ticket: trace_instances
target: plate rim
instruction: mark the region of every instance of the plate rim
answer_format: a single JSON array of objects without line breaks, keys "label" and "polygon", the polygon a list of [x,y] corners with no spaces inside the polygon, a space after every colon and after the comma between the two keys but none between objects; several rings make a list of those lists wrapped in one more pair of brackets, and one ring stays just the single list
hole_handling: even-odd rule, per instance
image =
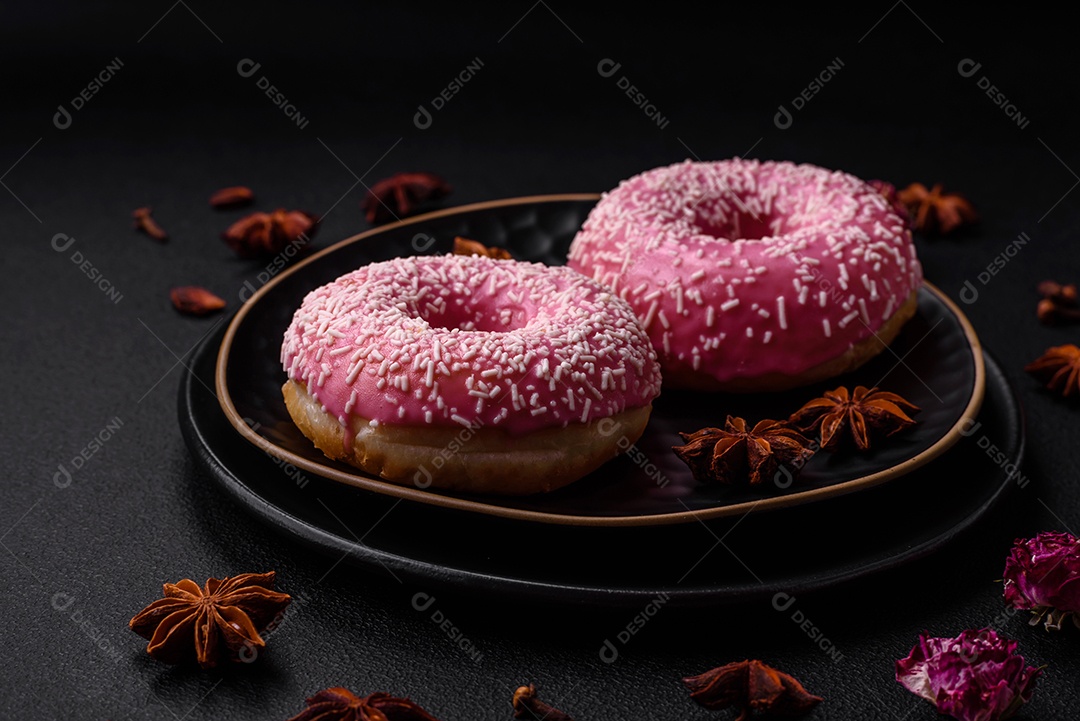
[{"label": "plate rim", "polygon": [[769,511],[817,502],[871,488],[903,476],[939,457],[960,440],[965,429],[976,419],[985,396],[985,367],[981,342],[969,320],[959,307],[938,288],[924,279],[923,284],[957,319],[964,333],[975,367],[974,388],[965,408],[952,428],[927,449],[889,468],[836,485],[705,509],[624,516],[587,516],[513,508],[392,483],[381,479],[338,470],[298,455],[273,443],[254,432],[235,407],[226,380],[229,357],[236,333],[250,311],[279,283],[325,255],[390,230],[426,222],[437,218],[500,207],[537,203],[600,200],[600,193],[569,193],[525,196],[475,203],[438,210],[376,227],[341,240],[277,274],[255,292],[231,318],[220,345],[214,367],[215,395],[231,426],[245,439],[267,454],[319,476],[371,492],[430,505],[509,519],[560,525],[600,527],[654,526],[693,522],[740,515],[754,510]]}]

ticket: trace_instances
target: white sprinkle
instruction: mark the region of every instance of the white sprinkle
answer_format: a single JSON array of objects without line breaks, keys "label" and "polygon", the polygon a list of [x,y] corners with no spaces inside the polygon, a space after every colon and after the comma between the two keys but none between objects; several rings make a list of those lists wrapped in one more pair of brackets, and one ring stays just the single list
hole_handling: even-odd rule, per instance
[{"label": "white sprinkle", "polygon": [[[652,322],[655,314],[658,308],[658,302],[654,300],[651,304],[649,309],[645,317],[642,322],[643,328],[648,329]],[[571,360],[572,364],[576,365],[576,360]]]},{"label": "white sprinkle", "polygon": [[831,337],[831,329],[830,324],[828,319],[822,319],[822,321],[825,337]]},{"label": "white sprinkle", "polygon": [[778,296],[776,301],[779,326],[782,329],[787,329],[787,323],[785,305],[785,300],[784,296]]},{"label": "white sprinkle", "polygon": [[690,280],[695,281],[699,280],[704,277],[706,273],[705,269],[700,269],[689,276]]},{"label": "white sprinkle", "polygon": [[731,299],[722,303],[720,307],[722,311],[727,311],[733,309],[739,305],[739,299]]},{"label": "white sprinkle", "polygon": [[804,286],[799,293],[798,301],[800,305],[804,305],[808,296],[809,288],[808,286]]},{"label": "white sprinkle", "polygon": [[752,338],[753,336],[753,327],[749,325],[746,329],[746,334],[748,338]]},{"label": "white sprinkle", "polygon": [[866,303],[863,298],[859,298],[858,303],[860,307],[863,322],[869,325],[870,319]]},{"label": "white sprinkle", "polygon": [[854,310],[849,313],[842,319],[838,323],[839,328],[844,328],[848,323],[859,315],[859,311]]},{"label": "white sprinkle", "polygon": [[667,319],[663,310],[658,311],[658,318],[663,328],[668,329],[671,327],[669,322]]},{"label": "white sprinkle", "polygon": [[772,335],[772,331],[766,331],[764,334],[763,339],[763,343],[769,343],[771,339]]},{"label": "white sprinkle", "polygon": [[715,319],[715,311],[714,307],[710,304],[707,308],[706,313],[706,325],[709,329],[712,327]]},{"label": "white sprinkle", "polygon": [[455,413],[450,416],[451,420],[453,420],[458,423],[467,427],[471,428],[471,424],[468,420],[461,416]]}]

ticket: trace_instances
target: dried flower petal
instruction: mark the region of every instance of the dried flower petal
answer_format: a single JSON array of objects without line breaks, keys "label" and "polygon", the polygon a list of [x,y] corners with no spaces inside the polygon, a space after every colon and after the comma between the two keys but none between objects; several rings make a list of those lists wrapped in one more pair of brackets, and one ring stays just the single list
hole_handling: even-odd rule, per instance
[{"label": "dried flower petal", "polygon": [[412,214],[420,204],[445,197],[453,190],[442,178],[432,173],[424,172],[402,172],[376,182],[370,189],[363,203],[367,221],[375,226],[395,220],[399,220]]},{"label": "dried flower petal", "polygon": [[306,246],[317,228],[318,220],[313,214],[298,210],[288,211],[279,208],[272,213],[255,212],[233,223],[221,236],[232,250],[242,258],[253,258],[281,254],[290,245]]},{"label": "dried flower petal", "polygon": [[753,485],[760,484],[767,478],[773,477],[781,466],[793,469],[796,474],[814,452],[809,449],[810,441],[783,422],[763,419],[748,431],[744,419],[728,415],[724,428],[705,428],[692,433],[679,433],[686,445],[673,447],[675,454],[688,465],[695,479],[703,483],[714,481],[729,484],[746,480]]},{"label": "dried flower petal", "polygon": [[1011,717],[1022,704],[1030,700],[1041,669],[1025,665],[1025,659],[1016,653],[1017,643],[998,636],[994,630],[988,628],[980,630],[966,630],[955,638],[935,638],[923,633],[909,656],[896,662],[896,680],[910,691],[934,704],[939,713],[950,715],[961,721],[996,721]]},{"label": "dried flower petal", "polygon": [[1059,394],[1066,398],[1080,397],[1080,348],[1072,344],[1068,344],[1060,346],[1051,347],[1041,357],[1024,367],[1026,371],[1046,384],[1046,388]]},{"label": "dried flower petal", "polygon": [[570,716],[540,700],[537,695],[535,685],[529,684],[516,689],[512,697],[513,715],[514,719],[526,719],[530,721],[574,721]]},{"label": "dried flower petal", "polygon": [[164,230],[152,217],[150,207],[143,207],[135,210],[132,214],[135,228],[143,232],[150,237],[163,242],[168,239],[168,234]]},{"label": "dried flower petal", "polygon": [[719,710],[733,706],[740,711],[739,719],[746,719],[752,711],[768,716],[799,716],[807,713],[824,699],[811,694],[793,677],[757,660],[744,660],[715,668],[700,675],[683,679],[684,685],[690,690],[692,699],[700,705],[711,710]]},{"label": "dried flower petal", "polygon": [[504,248],[493,246],[487,246],[477,241],[458,236],[454,240],[453,254],[458,255],[479,256],[492,258],[498,260],[507,260],[512,259],[511,254]]},{"label": "dried flower petal", "polygon": [[935,184],[930,191],[920,183],[913,183],[906,188],[898,192],[897,197],[908,209],[912,216],[914,229],[921,232],[947,234],[959,228],[976,222],[978,218],[973,206],[961,195],[956,193],[942,193],[942,184]]},{"label": "dried flower petal", "polygon": [[1032,625],[1042,622],[1047,630],[1060,630],[1064,621],[1070,618],[1075,625],[1080,627],[1080,539],[1070,534],[1062,532],[1043,532],[1030,539],[1016,539],[1003,573],[1005,602],[1009,607],[1032,611]]},{"label": "dried flower petal", "polygon": [[173,664],[197,661],[202,668],[212,668],[223,658],[233,661],[240,660],[240,649],[266,646],[260,634],[291,602],[291,596],[273,590],[275,572],[259,574],[244,574],[221,580],[210,578],[202,589],[192,580],[184,579],[175,584],[164,584],[164,597],[152,603],[131,619],[129,626],[133,631],[149,640],[147,651],[154,659]]},{"label": "dried flower petal", "polygon": [[333,687],[321,691],[306,699],[307,708],[287,721],[438,721],[415,703],[406,698],[395,697],[385,693],[375,693],[362,697],[357,696],[347,689],[340,687]]},{"label": "dried flower petal", "polygon": [[203,287],[197,286],[183,286],[173,288],[170,292],[170,297],[175,309],[184,314],[200,316],[209,314],[220,310],[226,306],[226,301]]},{"label": "dried flower petal", "polygon": [[860,450],[868,450],[873,440],[893,435],[915,424],[907,414],[917,412],[919,408],[897,394],[882,391],[858,385],[852,393],[845,387],[839,387],[807,403],[790,417],[789,422],[805,432],[820,428],[820,446],[831,452],[837,450],[845,437],[850,437]]},{"label": "dried flower petal", "polygon": [[254,194],[252,190],[245,186],[233,186],[220,189],[211,195],[209,201],[211,206],[216,209],[223,209],[241,207],[251,204],[254,200]]}]

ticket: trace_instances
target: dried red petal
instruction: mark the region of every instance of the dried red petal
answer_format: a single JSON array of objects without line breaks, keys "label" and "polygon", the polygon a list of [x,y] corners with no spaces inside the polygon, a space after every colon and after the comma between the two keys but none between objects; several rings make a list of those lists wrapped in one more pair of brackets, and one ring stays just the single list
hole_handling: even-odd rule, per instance
[{"label": "dried red petal", "polygon": [[226,305],[226,301],[201,286],[183,286],[173,288],[170,292],[170,297],[175,308],[180,312],[188,315],[203,316],[223,309]]},{"label": "dried red petal", "polygon": [[152,217],[150,207],[141,207],[132,212],[135,228],[143,232],[150,237],[163,242],[168,239],[168,234],[164,230]]},{"label": "dried red petal", "polygon": [[209,200],[210,205],[216,209],[224,209],[240,207],[251,204],[254,200],[254,194],[252,190],[245,186],[231,186],[219,190],[212,194]]},{"label": "dried red petal", "polygon": [[699,675],[682,679],[684,684],[690,690],[692,699],[700,705],[711,710],[734,707],[741,711],[740,719],[746,718],[752,710],[768,716],[799,716],[807,713],[824,699],[811,694],[793,677],[757,660],[745,660],[718,667]]}]

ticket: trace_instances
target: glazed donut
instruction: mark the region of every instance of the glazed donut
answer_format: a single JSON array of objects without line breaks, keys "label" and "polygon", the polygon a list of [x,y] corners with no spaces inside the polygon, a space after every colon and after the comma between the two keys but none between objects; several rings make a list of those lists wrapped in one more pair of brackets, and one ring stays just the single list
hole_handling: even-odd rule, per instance
[{"label": "glazed donut", "polygon": [[667,386],[733,392],[777,391],[819,381],[855,369],[882,350],[914,313],[922,272],[907,223],[875,189],[853,175],[809,165],[736,159],[716,162],[686,162],[646,172],[624,181],[600,200],[571,244],[568,265],[606,285],[631,304],[657,349]]},{"label": "glazed donut", "polygon": [[280,357],[288,378],[282,393],[295,424],[324,454],[396,483],[482,493],[523,494],[552,490],[580,478],[616,455],[621,444],[639,439],[662,381],[655,353],[629,305],[602,286],[569,268],[475,256],[450,255],[400,258],[364,266],[308,294],[285,333]]}]

